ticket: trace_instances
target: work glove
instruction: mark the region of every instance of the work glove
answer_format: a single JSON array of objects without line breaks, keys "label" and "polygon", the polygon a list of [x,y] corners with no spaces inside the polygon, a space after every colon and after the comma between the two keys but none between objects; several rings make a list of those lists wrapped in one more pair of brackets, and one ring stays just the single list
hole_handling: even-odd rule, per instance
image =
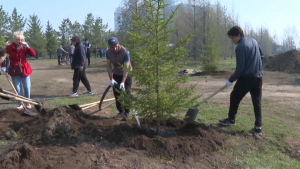
[{"label": "work glove", "polygon": [[110,86],[113,87],[114,87],[114,84],[119,84],[113,79],[111,80],[110,81]]},{"label": "work glove", "polygon": [[27,48],[30,48],[28,44],[26,42],[22,42],[22,45]]},{"label": "work glove", "polygon": [[120,85],[120,89],[124,91],[125,91],[125,87],[123,81]]},{"label": "work glove", "polygon": [[226,86],[228,87],[232,85],[232,84],[229,80],[227,81],[226,82]]}]

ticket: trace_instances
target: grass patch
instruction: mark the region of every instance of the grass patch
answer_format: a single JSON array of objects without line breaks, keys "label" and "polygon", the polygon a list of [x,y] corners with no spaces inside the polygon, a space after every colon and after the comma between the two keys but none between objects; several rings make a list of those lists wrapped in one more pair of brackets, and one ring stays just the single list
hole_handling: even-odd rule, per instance
[{"label": "grass patch", "polygon": [[281,169],[283,168],[288,169],[292,169],[299,168],[299,162],[294,159],[292,159],[288,156],[280,152],[267,150],[268,151],[263,151],[255,150],[257,151],[249,150],[244,152],[238,151],[233,150],[230,154],[237,158],[235,158],[236,160],[236,165],[240,168],[250,169],[254,168],[275,169]]},{"label": "grass patch", "polygon": [[[233,59],[229,58],[226,60],[225,60],[222,58],[220,58],[219,64],[220,68],[219,66],[219,71],[227,71],[235,69],[236,65],[236,60],[234,57]],[[189,69],[200,70],[204,69],[202,67],[203,65],[201,61],[199,60],[190,60],[185,67],[179,68],[182,69]]]},{"label": "grass patch", "polygon": [[[225,155],[229,153],[235,161],[237,168],[299,168],[300,162],[283,153],[285,153],[288,146],[284,139],[288,137],[299,138],[300,132],[291,125],[286,120],[288,113],[288,106],[274,103],[266,104],[262,105],[263,127],[262,125],[264,142],[257,142],[263,144],[263,148],[259,149],[255,143],[254,145],[255,140],[253,140],[246,145],[252,148],[245,151],[233,149],[219,148],[218,150],[221,154]],[[219,128],[219,124],[218,120],[227,118],[227,114],[229,105],[218,102],[209,101],[198,107],[199,111],[196,121]],[[244,98],[240,105],[236,119],[236,126],[221,127],[223,128],[221,129],[238,133],[243,133],[242,131],[251,133],[251,128],[253,128],[255,120],[251,99],[249,98]],[[232,139],[244,138],[243,134],[240,134]],[[247,143],[243,143],[242,145],[234,145],[238,147]],[[300,116],[295,117],[300,121]],[[183,117],[186,114],[182,114]],[[288,116],[290,118],[294,117]]]},{"label": "grass patch", "polygon": [[75,104],[79,104],[79,105],[93,102],[100,101],[98,95],[93,96],[78,97],[74,98],[61,98],[60,100],[60,98],[47,101],[45,106],[48,107],[65,106]]}]

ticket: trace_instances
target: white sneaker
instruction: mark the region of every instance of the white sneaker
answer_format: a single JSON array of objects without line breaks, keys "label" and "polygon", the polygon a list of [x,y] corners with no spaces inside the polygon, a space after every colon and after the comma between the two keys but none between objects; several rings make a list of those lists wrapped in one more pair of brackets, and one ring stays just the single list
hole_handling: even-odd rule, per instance
[{"label": "white sneaker", "polygon": [[23,105],[19,105],[17,108],[17,110],[22,110],[23,109]]},{"label": "white sneaker", "polygon": [[88,91],[82,94],[86,95],[93,95],[93,92],[89,91]]},{"label": "white sneaker", "polygon": [[26,107],[27,109],[31,109],[31,105],[28,103],[27,102]]},{"label": "white sneaker", "polygon": [[72,93],[72,94],[68,96],[70,97],[77,97],[79,95],[76,93]]}]

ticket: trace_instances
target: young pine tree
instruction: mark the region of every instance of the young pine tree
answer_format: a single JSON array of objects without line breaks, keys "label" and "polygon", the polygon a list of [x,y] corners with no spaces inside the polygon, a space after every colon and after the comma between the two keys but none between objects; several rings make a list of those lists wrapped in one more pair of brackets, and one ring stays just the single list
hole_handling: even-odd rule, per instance
[{"label": "young pine tree", "polygon": [[[178,74],[178,69],[182,68],[185,64],[184,62],[179,62],[183,57],[187,55],[187,51],[181,45],[189,43],[189,36],[184,39],[182,39],[176,44],[170,48],[169,45],[170,39],[170,35],[174,30],[169,28],[175,13],[173,10],[171,15],[165,19],[164,10],[166,6],[164,0],[145,0],[143,6],[144,14],[143,16],[132,13],[132,17],[133,21],[130,26],[131,28],[128,41],[131,60],[134,64],[134,68],[131,72],[127,69],[129,76],[133,77],[136,87],[132,89],[134,94],[130,96],[124,96],[124,106],[126,106],[137,111],[140,116],[147,118],[155,118],[157,121],[157,133],[160,134],[160,121],[169,119],[178,116],[177,112],[181,110],[186,109],[195,104],[196,100],[200,97],[194,95],[194,89],[195,85],[188,86],[183,84],[188,82],[188,77],[180,76]],[[174,61],[178,59],[178,63]]]},{"label": "young pine tree", "polygon": [[221,52],[218,45],[216,41],[216,38],[211,29],[210,29],[209,33],[206,36],[207,42],[205,45],[201,45],[203,46],[203,53],[201,57],[203,62],[203,69],[206,71],[217,71],[219,68],[219,59]]}]

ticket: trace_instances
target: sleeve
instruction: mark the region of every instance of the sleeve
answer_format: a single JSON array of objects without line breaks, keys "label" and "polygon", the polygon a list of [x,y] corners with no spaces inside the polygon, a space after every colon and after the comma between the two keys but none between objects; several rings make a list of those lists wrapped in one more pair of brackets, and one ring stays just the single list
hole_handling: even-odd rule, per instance
[{"label": "sleeve", "polygon": [[32,57],[36,56],[36,52],[31,48],[27,48],[27,54]]},{"label": "sleeve", "polygon": [[86,53],[84,47],[85,46],[81,46],[80,51],[80,56],[81,54],[80,58],[81,62],[80,61],[80,66],[83,66],[84,68],[85,64]]},{"label": "sleeve", "polygon": [[124,63],[130,62],[130,58],[129,51],[126,51],[124,57]]},{"label": "sleeve", "polygon": [[234,82],[235,81],[239,78],[243,71],[245,66],[245,56],[246,58],[245,48],[241,46],[240,46],[236,48],[236,69],[234,73],[229,79],[230,82]]},{"label": "sleeve", "polygon": [[106,59],[109,60],[109,55],[110,54],[106,53]]}]

